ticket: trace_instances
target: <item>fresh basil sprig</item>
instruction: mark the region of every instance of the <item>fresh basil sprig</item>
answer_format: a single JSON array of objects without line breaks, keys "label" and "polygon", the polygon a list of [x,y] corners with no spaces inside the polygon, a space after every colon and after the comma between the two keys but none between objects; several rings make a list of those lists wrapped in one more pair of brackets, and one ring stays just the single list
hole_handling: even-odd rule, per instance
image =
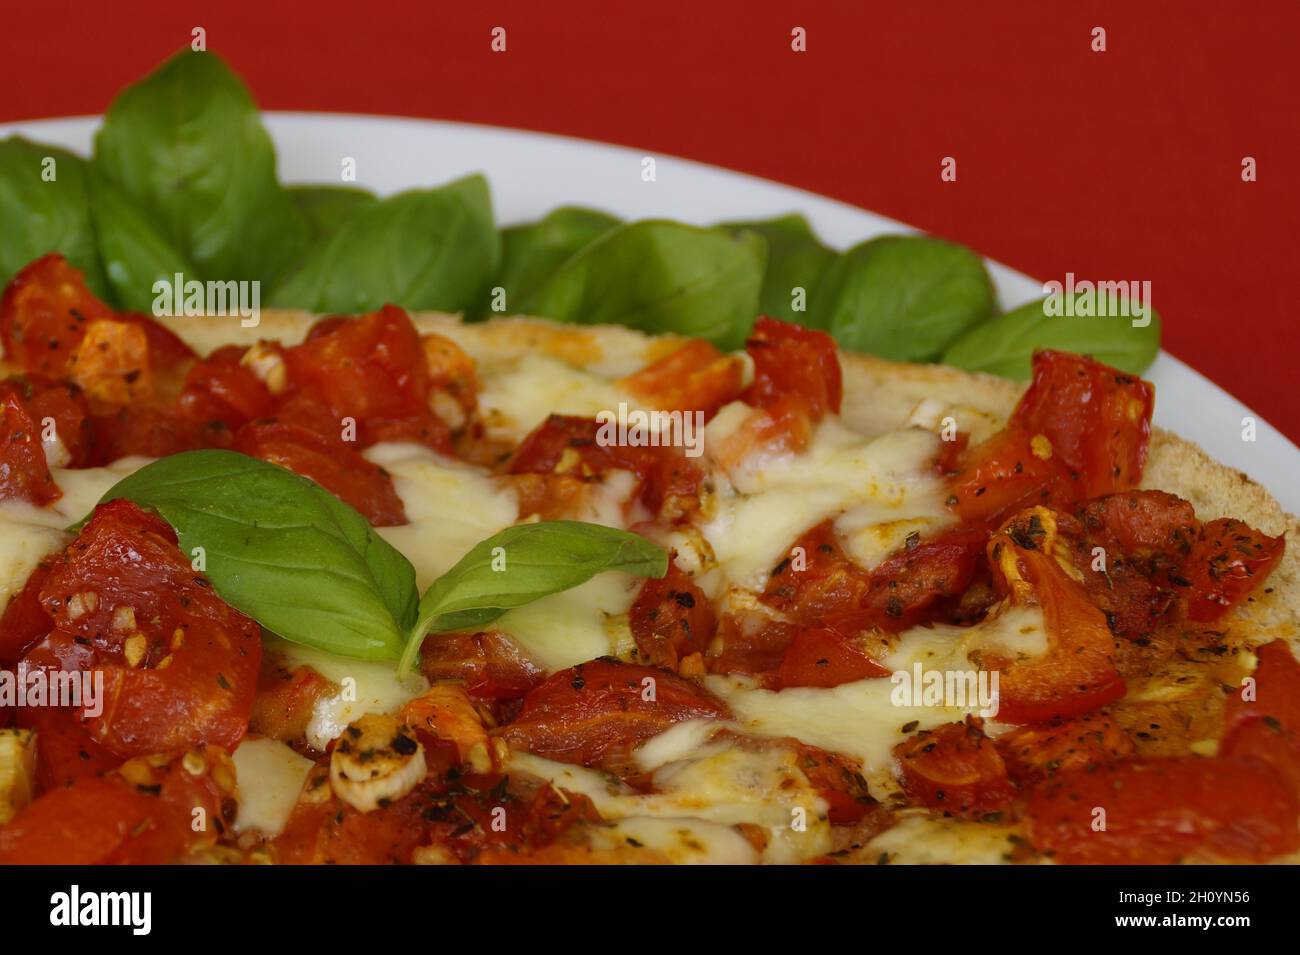
[{"label": "fresh basil sprig", "polygon": [[[761,235],[767,242],[768,254],[758,309],[762,314],[811,326],[813,314],[807,306],[822,274],[838,256],[820,242],[803,216],[798,214],[790,214],[768,220],[727,222],[722,227],[733,229],[745,229]],[[796,287],[804,290],[804,309],[796,311],[793,292]]]},{"label": "fresh basil sprig", "polygon": [[812,326],[829,330],[843,347],[901,361],[935,361],[956,337],[992,314],[995,304],[991,283],[981,257],[962,246],[925,236],[884,236],[858,245],[830,263],[812,297]]},{"label": "fresh basil sprig", "polygon": [[633,533],[569,520],[512,526],[478,544],[419,598],[413,565],[374,530],[362,515],[311,481],[281,467],[227,450],[200,450],[173,455],[151,463],[116,483],[100,502],[125,498],[159,514],[176,530],[181,549],[193,558],[202,555],[204,571],[223,600],[286,640],[352,658],[397,661],[408,670],[427,633],[482,626],[515,607],[573,587],[608,569],[646,576],[664,576],[668,557],[662,549]]},{"label": "fresh basil sprig", "polygon": [[110,106],[95,144],[94,167],[140,206],[182,258],[198,270],[198,279],[272,281],[300,255],[308,242],[308,224],[276,177],[275,153],[255,104],[241,80],[215,54],[186,50],[173,57],[150,75],[122,91]]},{"label": "fresh basil sprig", "polygon": [[109,287],[102,270],[87,200],[87,164],[83,159],[56,147],[31,142],[16,136],[0,141],[0,237],[0,282],[7,283],[14,274],[33,260],[53,251],[59,252],[84,273],[91,291],[106,298],[111,298]]},{"label": "fresh basil sprig", "polygon": [[397,659],[416,615],[417,597],[414,569],[407,559],[375,532],[363,516],[315,483],[284,468],[248,456],[224,450],[198,450],[164,457],[123,478],[102,497],[101,503],[123,497],[158,513],[176,530],[182,551],[193,557],[195,548],[203,548],[204,570],[223,599],[284,639],[359,659]]},{"label": "fresh basil sprig", "polygon": [[656,579],[667,574],[668,560],[665,550],[635,534],[595,524],[572,521],[551,521],[511,526],[473,547],[466,556],[430,586],[419,603],[419,615],[399,664],[399,676],[410,670],[426,634],[481,627],[511,610],[545,596],[576,587],[603,571],[619,571]]},{"label": "fresh basil sprig", "polygon": [[[556,209],[537,222],[509,227],[501,230],[502,254],[500,269],[492,284],[505,292],[505,312],[512,312],[512,302],[523,301],[571,256],[588,244],[620,224],[620,220],[601,211],[571,206]],[[473,313],[474,319],[494,312],[492,297],[488,296]]]},{"label": "fresh basil sprig", "polygon": [[510,307],[512,312],[586,324],[620,324],[654,333],[666,332],[708,339],[724,349],[741,345],[756,316],[766,256],[766,242],[754,232],[701,228],[664,220],[646,220],[613,228],[569,257],[540,286]]},{"label": "fresh basil sprig", "polygon": [[324,312],[366,312],[390,302],[411,309],[460,311],[478,303],[497,267],[500,256],[500,238],[493,224],[489,187],[482,175],[472,175],[438,188],[407,191],[377,202],[361,203],[329,233],[317,240],[293,272],[289,273],[272,294],[272,304]]},{"label": "fresh basil sprig", "polygon": [[1077,297],[1073,315],[1067,315],[1058,295],[1053,308],[1046,307],[1048,299],[1032,302],[974,327],[951,345],[942,356],[943,363],[971,371],[980,371],[1025,381],[1031,376],[1033,351],[1048,348],[1089,355],[1106,364],[1132,374],[1140,374],[1148,368],[1160,349],[1161,321],[1154,308],[1137,319],[1140,325],[1134,325],[1134,316],[1123,316],[1118,296],[1100,295],[1087,315],[1078,314],[1085,310]]}]

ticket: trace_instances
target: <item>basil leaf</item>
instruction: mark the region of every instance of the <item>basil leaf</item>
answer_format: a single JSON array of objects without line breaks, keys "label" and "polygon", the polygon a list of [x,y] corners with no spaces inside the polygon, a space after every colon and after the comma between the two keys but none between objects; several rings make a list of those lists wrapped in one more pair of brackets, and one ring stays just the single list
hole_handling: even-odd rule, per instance
[{"label": "basil leaf", "polygon": [[[724,223],[723,227],[731,229],[748,229],[766,238],[768,249],[767,264],[760,296],[759,311],[770,316],[809,325],[812,314],[806,309],[821,275],[836,257],[835,253],[820,243],[802,214],[792,214],[768,220]],[[794,288],[804,289],[804,310],[796,311],[793,306]]]},{"label": "basil leaf", "polygon": [[7,283],[14,274],[33,260],[52,251],[60,252],[75,266],[84,272],[88,287],[102,298],[109,298],[109,287],[102,269],[90,216],[86,182],[87,165],[83,159],[56,147],[36,143],[14,136],[0,142],[0,268],[0,282]]},{"label": "basil leaf", "polygon": [[481,175],[472,175],[435,189],[407,191],[359,208],[332,233],[315,242],[296,271],[288,275],[272,295],[272,304],[315,311],[352,313],[370,311],[390,302],[411,309],[433,309],[453,312],[466,309],[480,300],[500,260],[500,239],[494,227],[488,185]]},{"label": "basil leaf", "polygon": [[372,193],[359,187],[337,186],[290,186],[288,192],[307,221],[314,240],[333,233],[360,208],[378,201]]},{"label": "basil leaf", "polygon": [[153,283],[161,278],[171,283],[175,274],[190,276],[195,274],[192,268],[129,197],[92,168],[88,176],[91,214],[106,274],[121,308],[148,314],[152,311],[154,299]]},{"label": "basil leaf", "polygon": [[[578,207],[560,207],[535,223],[510,227],[502,230],[502,263],[493,285],[504,289],[507,311],[514,301],[523,301],[571,256],[592,241],[619,225],[621,220],[602,212]],[[487,315],[491,310],[490,296],[476,311],[476,316]]]},{"label": "basil leaf", "polygon": [[1042,347],[1091,355],[1099,361],[1131,374],[1141,374],[1151,365],[1160,349],[1161,319],[1153,308],[1136,321],[1150,321],[1144,327],[1132,325],[1135,317],[1122,315],[1119,297],[1111,293],[1096,299],[1087,311],[1095,313],[1103,302],[1107,316],[1079,315],[1084,309],[1081,296],[1075,295],[1074,316],[1065,315],[1063,296],[1053,296],[1027,304],[973,328],[950,346],[943,356],[943,362],[969,371],[982,371],[1020,380],[1031,378],[1033,352]]},{"label": "basil leaf", "polygon": [[118,482],[100,501],[126,498],[161,515],[176,531],[183,552],[204,548],[205,570],[219,596],[284,639],[348,657],[371,660],[397,660],[405,637],[416,618],[418,593],[412,564],[372,529],[364,517],[313,482],[286,469],[223,449],[179,453],[154,462]]},{"label": "basil leaf", "polygon": [[399,664],[399,676],[410,669],[427,633],[482,627],[510,610],[540,598],[573,588],[604,571],[620,571],[646,577],[662,577],[667,573],[668,557],[663,549],[638,535],[604,526],[574,521],[553,521],[511,526],[476,545],[464,558],[430,586],[419,603],[419,615]]},{"label": "basil leaf", "polygon": [[609,231],[568,258],[540,287],[512,305],[512,311],[582,324],[620,324],[646,331],[704,338],[727,350],[741,346],[757,312],[766,252],[764,239],[753,232],[695,227],[669,221],[651,220],[624,225]]},{"label": "basil leaf", "polygon": [[243,83],[215,54],[186,50],[164,63],[157,71],[121,92],[110,107],[96,140],[94,164],[107,178],[119,185],[156,225],[161,235],[206,279],[271,281],[301,254],[308,240],[307,223],[276,178],[274,149],[254,103]]},{"label": "basil leaf", "polygon": [[959,334],[991,315],[995,305],[991,283],[981,258],[967,248],[930,237],[914,236],[890,236],[874,239],[852,248],[827,268],[812,299],[813,326],[829,330],[843,347],[901,361],[934,361]]}]

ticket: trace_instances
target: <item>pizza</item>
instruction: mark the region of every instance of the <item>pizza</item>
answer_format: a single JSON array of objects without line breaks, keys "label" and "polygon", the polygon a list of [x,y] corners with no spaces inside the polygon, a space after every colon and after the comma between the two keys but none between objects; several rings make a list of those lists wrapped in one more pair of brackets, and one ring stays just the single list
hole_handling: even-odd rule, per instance
[{"label": "pizza", "polygon": [[[841,352],[825,333],[760,316],[743,352],[726,354],[704,341],[516,317],[474,322],[388,307],[359,317],[266,311],[254,329],[227,318],[153,319],[105,307],[64,259],[51,254],[25,268],[6,289],[0,316],[5,378],[0,388],[0,863],[224,862],[485,864],[726,863],[1145,863],[1289,861],[1300,848],[1300,585],[1286,536],[1296,524],[1263,489],[1152,423],[1153,386],[1081,355],[1039,351],[1030,384]],[[329,495],[329,514],[361,515],[364,531],[409,562],[420,590],[446,588],[469,553],[512,528],[607,528],[663,556],[656,570],[564,574],[575,549],[527,566],[500,547],[505,592],[532,574],[564,578],[545,593],[496,598],[490,618],[444,604],[429,634],[412,645],[413,669],[312,644],[316,607],[294,604],[276,627],[262,608],[290,600],[310,553],[262,550],[272,598],[248,604],[250,581],[198,562],[180,514],[212,516],[216,498],[171,485],[166,508],[113,492],[161,463],[217,452]],[[258,514],[248,539],[290,523],[271,492],[234,495]],[[74,685],[87,689],[79,704],[54,698]]]}]

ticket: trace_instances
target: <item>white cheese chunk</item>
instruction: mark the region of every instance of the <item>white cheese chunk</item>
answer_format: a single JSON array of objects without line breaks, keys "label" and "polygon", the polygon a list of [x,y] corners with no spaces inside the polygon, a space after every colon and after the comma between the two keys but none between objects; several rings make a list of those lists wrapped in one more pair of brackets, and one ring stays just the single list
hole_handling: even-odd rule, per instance
[{"label": "white cheese chunk", "polygon": [[314,764],[283,743],[269,738],[249,737],[243,740],[233,753],[239,797],[239,808],[235,823],[236,832],[256,830],[269,840],[282,832],[297,802],[304,783]]}]

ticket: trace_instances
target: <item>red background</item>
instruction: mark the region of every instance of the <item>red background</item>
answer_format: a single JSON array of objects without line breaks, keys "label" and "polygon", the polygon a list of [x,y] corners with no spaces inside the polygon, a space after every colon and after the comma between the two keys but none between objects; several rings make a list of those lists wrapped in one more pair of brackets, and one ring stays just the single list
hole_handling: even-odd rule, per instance
[{"label": "red background", "polygon": [[[445,4],[419,0],[340,4],[234,0],[209,5],[172,0],[78,3],[45,0],[8,6],[0,46],[0,121],[102,112],[113,93],[189,42],[191,27],[205,26],[209,43],[246,79],[263,108],[385,113],[462,120],[556,132],[645,148],[739,169],[836,197],[963,242],[1037,278],[1150,279],[1169,350],[1226,387],[1294,439],[1300,438],[1300,398],[1293,387],[1297,312],[1292,288],[1300,226],[1297,34],[1300,5],[1288,0],[1241,5],[1216,2],[838,2],[533,2]],[[958,159],[958,182],[941,183],[938,164],[945,155]],[[507,28],[508,53],[490,53],[490,29]],[[807,28],[807,53],[790,52],[790,29]],[[1241,182],[1242,157],[1257,158],[1258,182]],[[1093,26],[1107,29],[1107,53],[1089,49]]]}]

